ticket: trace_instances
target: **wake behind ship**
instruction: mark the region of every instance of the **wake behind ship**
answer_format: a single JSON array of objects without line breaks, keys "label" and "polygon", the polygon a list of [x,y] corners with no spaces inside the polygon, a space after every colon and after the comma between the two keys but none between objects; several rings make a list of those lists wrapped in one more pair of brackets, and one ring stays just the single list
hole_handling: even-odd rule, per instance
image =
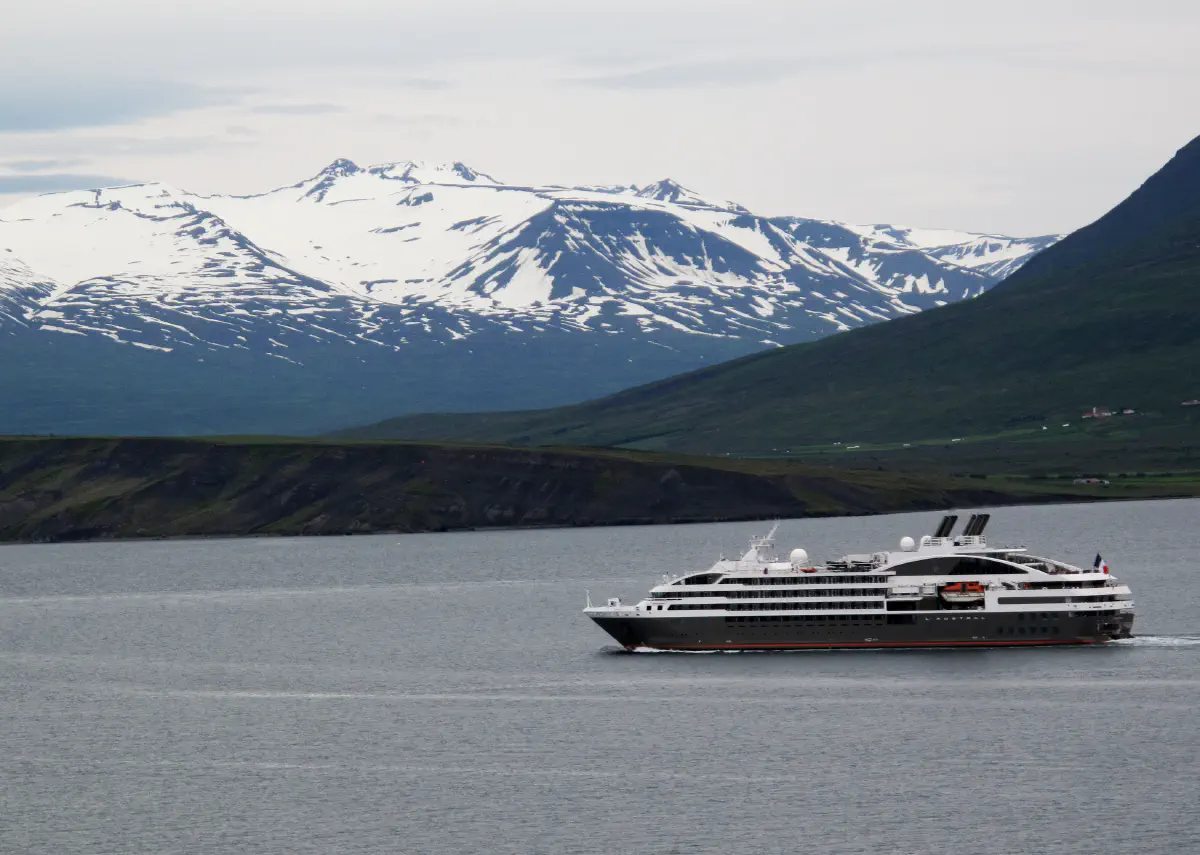
[{"label": "wake behind ship", "polygon": [[983,533],[991,515],[975,514],[958,537],[951,534],[959,517],[946,515],[932,536],[902,539],[899,551],[844,556],[821,567],[810,566],[806,551],[794,549],[786,562],[773,555],[776,525],[766,537],[753,540],[741,559],[720,559],[708,571],[665,580],[636,605],[626,605],[611,597],[605,606],[589,606],[583,611],[627,649],[687,650],[1016,646],[1102,643],[1132,636],[1133,606],[1131,591],[1111,574],[1100,556],[1090,571],[1053,559],[1029,555],[1023,547],[989,547]]}]

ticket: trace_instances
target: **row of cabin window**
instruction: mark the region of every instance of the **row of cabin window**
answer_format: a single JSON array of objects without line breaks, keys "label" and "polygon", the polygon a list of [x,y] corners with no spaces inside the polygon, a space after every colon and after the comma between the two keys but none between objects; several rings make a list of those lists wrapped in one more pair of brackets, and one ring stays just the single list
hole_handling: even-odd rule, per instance
[{"label": "row of cabin window", "polygon": [[997,635],[1018,635],[1022,636],[1039,634],[1046,635],[1054,634],[1055,636],[1061,632],[1060,626],[1054,626],[1028,627],[1023,626],[1015,627],[1002,627],[997,630]]},{"label": "row of cabin window", "polygon": [[789,597],[826,597],[849,596],[882,596],[884,591],[879,589],[828,588],[830,589],[790,589],[751,591],[659,591],[650,593],[653,599],[673,599],[697,597],[719,597],[731,599],[748,599]]},{"label": "row of cabin window", "polygon": [[854,626],[860,623],[881,624],[886,622],[891,623],[890,616],[877,615],[785,615],[783,616],[764,616],[758,617],[750,616],[726,617],[724,620],[726,624],[744,623],[813,622],[824,624],[828,623],[849,622]]},{"label": "row of cabin window", "polygon": [[[1041,622],[1052,621],[1077,615],[1091,617],[1114,616],[1118,613],[1117,610],[1099,610],[1083,612],[1045,612],[1019,613],[1015,615],[1017,621]],[[1007,615],[1010,619],[1013,615]]]},{"label": "row of cabin window", "polygon": [[805,584],[853,584],[886,583],[887,577],[882,575],[874,576],[868,576],[847,574],[834,576],[799,576],[777,577],[766,576],[758,577],[728,577],[721,580],[720,584],[738,584],[750,586],[767,586]]},{"label": "row of cabin window", "polygon": [[859,597],[880,596],[884,594],[884,590],[876,589],[842,588],[843,589],[779,590],[753,591],[736,591],[722,592],[723,596],[732,599],[753,599],[786,597],[786,596],[811,598],[816,597],[846,597],[855,596]]},{"label": "row of cabin window", "polygon": [[760,611],[789,611],[812,610],[838,611],[847,610],[880,609],[884,607],[882,601],[863,601],[859,602],[808,603],[774,602],[746,604],[675,604],[668,606],[668,610],[674,611],[691,610]]},{"label": "row of cabin window", "polygon": [[[877,615],[812,615],[793,615],[795,616],[725,617],[725,624],[768,622],[815,622],[824,623],[849,622],[853,625],[860,622],[873,623],[890,623],[912,622],[911,616]],[[997,635],[1017,636],[1036,635],[1060,635],[1062,629],[1058,626],[1003,627],[996,630]]]},{"label": "row of cabin window", "polygon": [[1053,589],[1085,588],[1104,587],[1107,585],[1106,580],[1089,580],[1085,581],[1060,581],[1036,582],[1023,583],[1023,585],[1029,589],[1037,590],[1042,589],[1046,590]]},{"label": "row of cabin window", "polygon": [[1093,602],[1116,602],[1118,596],[1104,594],[1096,595],[1058,596],[1047,597],[1003,596],[998,598],[998,604],[1059,604]]}]

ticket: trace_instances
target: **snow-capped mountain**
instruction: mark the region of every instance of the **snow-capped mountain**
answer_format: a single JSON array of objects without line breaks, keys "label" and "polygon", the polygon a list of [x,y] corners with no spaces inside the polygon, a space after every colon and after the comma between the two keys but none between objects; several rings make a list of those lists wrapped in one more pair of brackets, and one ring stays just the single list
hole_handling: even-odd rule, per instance
[{"label": "snow-capped mountain", "polygon": [[[793,343],[979,294],[1058,237],[1022,238],[880,226],[857,226],[793,217],[762,218],[731,202],[708,200],[668,179],[642,187],[510,186],[462,164],[391,163],[365,167],[339,159],[308,180],[254,196],[200,196],[157,183],[39,196],[0,210],[0,332],[21,333],[22,341],[84,337],[133,347],[149,359],[164,353],[199,360],[222,350],[304,366],[350,360],[391,376],[406,374],[406,389],[430,387],[439,408],[541,406],[579,399],[776,344]],[[419,391],[409,400],[380,400],[381,416],[430,407],[430,396]],[[493,373],[498,360],[537,376],[510,375],[498,392]],[[343,424],[353,419],[320,417],[306,427]],[[572,375],[555,380],[555,363],[573,365]],[[352,345],[341,358],[327,348]]]},{"label": "snow-capped mountain", "polygon": [[26,327],[53,293],[52,284],[38,277],[9,250],[0,249],[0,334],[17,326]]}]

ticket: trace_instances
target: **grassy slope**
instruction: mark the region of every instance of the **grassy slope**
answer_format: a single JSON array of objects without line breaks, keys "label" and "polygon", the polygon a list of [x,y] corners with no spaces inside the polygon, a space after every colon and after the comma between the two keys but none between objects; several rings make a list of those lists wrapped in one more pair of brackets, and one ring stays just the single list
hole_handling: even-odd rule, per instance
[{"label": "grassy slope", "polygon": [[1041,427],[1016,429],[998,434],[935,439],[910,443],[885,443],[827,444],[789,449],[785,457],[842,468],[875,468],[951,474],[992,473],[1037,477],[1071,477],[1090,475],[1114,478],[1131,477],[1138,473],[1171,473],[1175,476],[1200,476],[1200,443],[1196,443],[1200,413],[1193,409],[1177,422],[1166,423],[1153,415],[1139,414],[1092,421],[1075,419],[1065,427],[1060,422]]},{"label": "grassy slope", "polygon": [[705,369],[576,406],[536,412],[409,417],[354,431],[351,435],[466,438],[533,444],[617,445],[707,453],[770,454],[789,448],[836,442],[895,442],[967,435],[991,435],[1073,419],[1092,406],[1125,406],[1156,414],[1157,426],[1168,433],[1196,437],[1180,401],[1200,396],[1200,143],[1197,139],[1113,212],[1042,254],[1010,280],[976,300]]},{"label": "grassy slope", "polygon": [[714,460],[618,451],[540,450],[480,446],[397,443],[330,443],[262,438],[213,440],[65,438],[0,440],[0,540],[73,540],[99,538],[266,534],[339,534],[393,531],[429,531],[511,525],[588,525],[854,514],[976,505],[1196,494],[1197,484],[1131,484],[1105,490],[1060,482],[991,480],[873,471],[846,471],[774,460]]}]

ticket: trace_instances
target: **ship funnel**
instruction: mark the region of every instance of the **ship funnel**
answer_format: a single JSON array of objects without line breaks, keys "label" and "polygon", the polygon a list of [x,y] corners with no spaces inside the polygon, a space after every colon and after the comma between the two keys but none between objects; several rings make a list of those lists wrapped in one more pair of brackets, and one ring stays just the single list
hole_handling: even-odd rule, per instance
[{"label": "ship funnel", "polygon": [[981,536],[990,519],[990,514],[985,514],[972,515],[971,520],[963,533],[966,536]]},{"label": "ship funnel", "polygon": [[941,538],[948,537],[952,531],[958,519],[958,515],[945,515],[937,528],[933,536],[936,538]]}]

